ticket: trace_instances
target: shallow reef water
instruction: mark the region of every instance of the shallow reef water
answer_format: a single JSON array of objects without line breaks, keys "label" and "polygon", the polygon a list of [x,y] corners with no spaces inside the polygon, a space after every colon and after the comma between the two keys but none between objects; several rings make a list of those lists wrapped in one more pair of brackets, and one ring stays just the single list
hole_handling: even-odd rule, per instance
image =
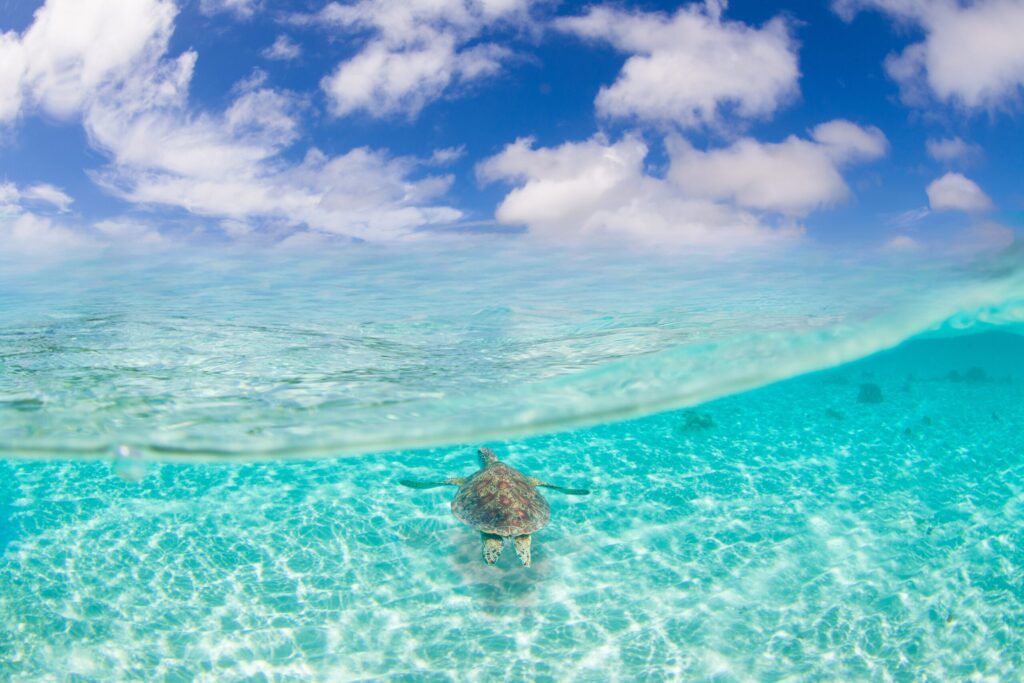
[{"label": "shallow reef water", "polygon": [[[979,334],[916,337],[891,351],[701,404],[695,413],[681,410],[519,439],[486,442],[508,463],[556,483],[592,488],[589,498],[547,493],[552,523],[534,536],[533,567],[524,570],[508,548],[493,569],[482,562],[479,535],[454,520],[448,506],[454,489],[409,490],[396,480],[472,473],[477,443],[328,459],[255,462],[149,463],[137,481],[119,476],[109,461],[6,459],[0,467],[0,679],[15,681],[547,680],[551,681],[1014,680],[1024,669],[1024,340],[1008,331]],[[857,401],[862,384],[878,386],[881,402]]]}]

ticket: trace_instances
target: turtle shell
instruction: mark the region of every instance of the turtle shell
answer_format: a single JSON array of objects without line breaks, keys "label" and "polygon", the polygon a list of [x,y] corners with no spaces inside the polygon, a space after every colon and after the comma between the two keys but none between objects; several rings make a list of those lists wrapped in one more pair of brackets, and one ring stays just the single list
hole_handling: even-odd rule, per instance
[{"label": "turtle shell", "polygon": [[546,526],[550,518],[550,509],[548,503],[522,473],[502,463],[497,462],[475,473],[461,486],[451,504],[454,515],[460,520],[482,532],[506,537],[532,533]]}]

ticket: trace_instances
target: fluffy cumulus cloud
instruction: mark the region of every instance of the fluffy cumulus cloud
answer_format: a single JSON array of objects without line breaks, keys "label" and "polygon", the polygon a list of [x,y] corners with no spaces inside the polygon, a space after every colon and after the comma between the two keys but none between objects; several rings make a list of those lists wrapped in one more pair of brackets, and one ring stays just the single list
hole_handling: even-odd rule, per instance
[{"label": "fluffy cumulus cloud", "polygon": [[726,4],[724,0],[708,0],[704,5],[694,4],[682,7],[672,16],[656,13],[632,12],[604,6],[591,9],[583,16],[559,19],[556,23],[557,28],[588,39],[606,42],[630,55],[614,83],[601,89],[596,101],[597,110],[605,116],[669,122],[690,127],[718,123],[724,112],[747,118],[768,116],[798,93],[797,49],[785,20],[777,17],[758,29],[739,22],[722,21],[721,14]]},{"label": "fluffy cumulus cloud", "polygon": [[330,101],[333,113],[340,116],[361,110],[375,117],[394,115],[416,116],[424,106],[457,86],[495,75],[513,54],[509,49],[492,42],[474,42],[486,31],[500,25],[522,23],[528,18],[531,7],[542,0],[360,0],[353,3],[331,3],[309,20],[350,33],[369,32],[370,38],[356,55],[341,64],[321,83]]},{"label": "fluffy cumulus cloud", "polygon": [[527,225],[533,234],[559,240],[574,240],[595,236],[619,236],[642,241],[707,246],[748,247],[791,239],[801,232],[793,219],[815,208],[841,200],[849,193],[838,169],[844,164],[881,157],[888,145],[878,129],[862,128],[846,121],[833,121],[814,128],[810,141],[793,137],[776,145],[742,139],[728,148],[702,152],[677,139],[670,144],[671,168],[664,178],[649,174],[643,165],[649,150],[640,138],[629,134],[614,144],[601,136],[552,148],[535,148],[531,138],[520,139],[477,167],[482,181],[504,181],[515,185],[496,210],[501,223]]},{"label": "fluffy cumulus cloud", "polygon": [[5,66],[0,71],[0,121],[12,121],[25,106],[35,106],[54,116],[69,117],[88,105],[104,87],[127,77],[139,64],[152,60],[153,56],[162,52],[170,35],[177,9],[171,0],[49,0],[35,14],[33,22],[22,36],[10,31],[0,36],[0,62]]},{"label": "fluffy cumulus cloud", "polygon": [[886,60],[886,71],[901,85],[904,99],[910,104],[920,104],[933,97],[969,108],[992,108],[1018,96],[1024,83],[1024,6],[1019,0],[978,0],[971,2],[956,0],[836,0],[833,5],[842,17],[850,19],[861,9],[878,9],[904,22],[916,23],[925,33],[924,40],[910,45],[900,53],[891,55]]},{"label": "fluffy cumulus cloud", "polygon": [[[285,230],[318,230],[351,238],[396,239],[409,236],[423,226],[454,221],[461,213],[437,203],[452,182],[449,176],[423,173],[430,160],[391,157],[385,152],[361,147],[335,156],[310,148],[296,162],[282,158],[301,138],[302,98],[267,86],[265,74],[258,71],[235,87],[230,105],[220,112],[194,111],[187,96],[198,55],[189,50],[173,58],[167,54],[175,13],[174,3],[161,0],[50,0],[36,13],[33,24],[21,35],[5,33],[0,49],[25,58],[14,80],[5,68],[0,92],[11,95],[0,107],[8,121],[30,105],[59,116],[79,116],[92,146],[106,154],[110,163],[90,173],[97,183],[128,202],[179,207],[199,215],[249,224],[270,222]],[[17,201],[43,201],[65,211],[71,200],[55,187],[41,185],[17,190]],[[8,232],[19,236],[57,234],[57,226],[19,210],[17,223],[8,222]],[[94,227],[99,236],[127,238],[144,234],[116,222]],[[233,7],[253,7],[254,3],[225,3]]]},{"label": "fluffy cumulus cloud", "polygon": [[562,241],[624,237],[632,241],[714,247],[763,244],[793,237],[795,231],[775,230],[763,224],[751,213],[721,203],[685,197],[671,182],[646,174],[643,163],[649,149],[639,137],[627,136],[615,144],[599,136],[583,142],[564,144],[558,147],[535,149],[530,138],[518,140],[477,167],[483,181],[507,181],[517,185],[499,205],[496,216],[501,223],[527,225],[532,234],[543,239]]},{"label": "fluffy cumulus cloud", "polygon": [[742,207],[797,216],[801,216],[816,208],[837,203],[847,198],[849,191],[841,173],[842,167],[853,162],[876,159],[884,155],[888,146],[884,134],[876,128],[864,128],[843,120],[836,120],[818,126],[812,130],[810,140],[791,136],[781,143],[762,143],[752,139],[742,139],[727,148],[699,152],[681,139],[671,144],[672,160],[669,176],[687,195],[719,200],[728,200]]},{"label": "fluffy cumulus cloud", "polygon": [[991,200],[988,196],[975,182],[960,174],[951,172],[946,174],[929,184],[926,189],[930,207],[935,211],[948,210],[957,210],[969,212],[977,212],[991,209],[993,205]]}]

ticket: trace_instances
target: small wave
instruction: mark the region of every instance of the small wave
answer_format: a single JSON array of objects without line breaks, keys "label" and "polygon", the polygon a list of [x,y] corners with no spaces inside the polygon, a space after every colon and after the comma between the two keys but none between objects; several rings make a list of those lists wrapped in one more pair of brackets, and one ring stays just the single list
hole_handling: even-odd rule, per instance
[{"label": "small wave", "polygon": [[995,328],[1018,331],[1024,326],[1024,303],[1019,250],[967,267],[933,262],[841,257],[806,252],[781,258],[713,259],[632,253],[533,251],[497,240],[460,247],[354,248],[316,257],[195,252],[122,260],[111,257],[73,265],[0,270],[0,455],[7,457],[111,457],[119,447],[160,459],[306,458],[513,437],[627,418],[690,405],[862,358],[922,334],[949,335]]}]

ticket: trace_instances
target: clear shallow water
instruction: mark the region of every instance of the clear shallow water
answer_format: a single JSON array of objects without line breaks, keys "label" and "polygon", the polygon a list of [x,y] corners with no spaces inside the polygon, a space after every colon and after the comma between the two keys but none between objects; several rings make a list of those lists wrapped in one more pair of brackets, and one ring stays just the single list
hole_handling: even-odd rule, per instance
[{"label": "clear shallow water", "polygon": [[[491,444],[510,463],[556,482],[593,487],[590,498],[549,495],[553,523],[535,536],[533,568],[524,571],[508,549],[495,569],[482,564],[478,536],[450,515],[451,489],[416,491],[395,486],[397,477],[470,473],[476,444],[315,461],[154,465],[139,483],[124,482],[104,462],[8,460],[1,465],[0,678],[7,680],[493,680],[500,677],[529,680],[1012,680],[1024,667],[1024,436],[1024,337],[991,334],[917,340],[892,352],[701,405],[711,427],[682,410],[581,430]],[[878,384],[884,401],[874,404],[856,400],[865,382]]]},{"label": "clear shallow water", "polygon": [[690,405],[865,356],[930,329],[947,333],[985,323],[1011,327],[1024,321],[1024,271],[1020,252],[966,267],[876,254],[858,258],[810,252],[754,258],[539,248],[486,239],[480,243],[382,248],[360,245],[318,254],[207,252],[108,256],[46,265],[0,264],[0,455],[110,458],[121,446],[162,459],[312,457],[520,436],[615,420]]},{"label": "clear shallow water", "polygon": [[[822,259],[680,262],[667,256],[638,265],[634,255],[500,252],[488,261],[467,251],[412,252],[384,268],[379,253],[355,250],[323,259],[187,256],[2,268],[0,300],[0,483],[0,680],[679,680],[1008,680],[1024,669],[1024,436],[1024,341],[1016,255],[962,269],[935,264]],[[416,491],[396,486],[397,479],[469,474],[484,442],[517,468],[560,484],[593,488],[589,498],[548,494],[553,522],[535,536],[533,568],[522,569],[508,548],[496,569],[483,565],[478,535],[450,516],[451,489]],[[144,456],[173,456],[180,461],[111,466],[112,454],[125,443]],[[729,395],[716,400],[623,422],[612,418]],[[879,386],[881,403],[858,401],[866,382]],[[394,448],[358,456],[370,444]],[[457,444],[411,450],[406,444]]]}]

